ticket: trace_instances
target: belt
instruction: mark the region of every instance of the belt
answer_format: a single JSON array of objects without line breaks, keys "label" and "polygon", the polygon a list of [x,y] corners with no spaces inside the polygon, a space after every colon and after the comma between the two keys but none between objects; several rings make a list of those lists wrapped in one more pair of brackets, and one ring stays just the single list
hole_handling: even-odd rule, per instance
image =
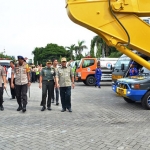
[{"label": "belt", "polygon": [[53,80],[47,80],[48,82],[51,81],[55,81]]}]

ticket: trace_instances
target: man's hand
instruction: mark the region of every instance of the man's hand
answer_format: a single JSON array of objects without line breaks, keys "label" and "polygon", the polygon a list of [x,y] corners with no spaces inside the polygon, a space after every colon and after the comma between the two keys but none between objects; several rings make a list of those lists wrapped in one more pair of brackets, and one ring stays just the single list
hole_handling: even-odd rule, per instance
[{"label": "man's hand", "polygon": [[6,89],[7,85],[5,83],[4,85],[4,89]]},{"label": "man's hand", "polygon": [[31,84],[31,82],[28,82],[28,86],[32,85]]},{"label": "man's hand", "polygon": [[76,84],[72,83],[72,87],[74,90],[75,85]]},{"label": "man's hand", "polygon": [[11,87],[12,88],[14,89],[14,84],[12,82]]},{"label": "man's hand", "polygon": [[56,84],[56,87],[59,88],[61,86],[58,84]]},{"label": "man's hand", "polygon": [[55,83],[54,88],[57,88],[57,85]]},{"label": "man's hand", "polygon": [[42,86],[42,83],[39,83],[39,87],[41,90]]}]

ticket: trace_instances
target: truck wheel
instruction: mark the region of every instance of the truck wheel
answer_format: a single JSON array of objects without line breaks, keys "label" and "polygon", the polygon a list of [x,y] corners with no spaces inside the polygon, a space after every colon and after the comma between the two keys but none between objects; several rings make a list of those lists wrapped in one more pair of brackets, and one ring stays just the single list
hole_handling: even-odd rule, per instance
[{"label": "truck wheel", "polygon": [[146,93],[143,97],[141,101],[143,108],[148,109],[146,110],[150,110],[150,91]]},{"label": "truck wheel", "polygon": [[131,100],[131,99],[124,97],[123,97],[126,102],[129,103],[134,103],[136,102]]},{"label": "truck wheel", "polygon": [[94,86],[96,81],[94,77],[95,76],[90,76],[88,77],[87,77],[86,81],[86,85],[90,86]]}]

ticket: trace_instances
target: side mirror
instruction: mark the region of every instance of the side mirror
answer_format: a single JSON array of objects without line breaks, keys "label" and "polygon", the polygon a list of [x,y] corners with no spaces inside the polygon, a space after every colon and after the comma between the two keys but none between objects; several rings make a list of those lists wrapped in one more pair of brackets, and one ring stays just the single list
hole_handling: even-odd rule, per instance
[{"label": "side mirror", "polygon": [[124,64],[121,64],[121,70],[124,70],[125,67]]}]

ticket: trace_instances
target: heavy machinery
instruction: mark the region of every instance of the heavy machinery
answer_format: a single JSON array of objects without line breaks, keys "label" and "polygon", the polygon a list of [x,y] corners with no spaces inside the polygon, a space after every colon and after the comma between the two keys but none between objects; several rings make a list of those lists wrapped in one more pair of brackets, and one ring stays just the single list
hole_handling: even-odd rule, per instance
[{"label": "heavy machinery", "polygon": [[[140,17],[150,17],[150,0],[66,0],[66,6],[69,18],[76,23],[96,33],[105,40],[108,46],[112,46],[130,58],[134,61],[148,69],[149,72],[150,68],[150,64],[146,58],[141,56],[150,57],[150,46],[149,42],[150,36],[150,25],[144,22]],[[145,109],[150,109],[150,73],[146,73],[139,76],[134,79],[129,78],[119,79],[118,84],[116,91],[128,102],[141,101]],[[133,52],[132,49],[136,50],[137,53]],[[140,97],[138,94],[141,92]]]},{"label": "heavy machinery", "polygon": [[104,39],[107,44],[107,45],[112,46],[135,61],[136,61],[140,62],[138,63],[150,70],[150,66],[148,62],[144,59],[130,50],[131,48],[136,50],[141,53],[147,56],[150,56],[150,44],[149,46],[148,41],[150,38],[150,26],[141,19],[138,17],[143,17],[150,16],[150,1],[148,0],[93,0],[66,0],[66,8],[69,16],[71,20],[80,25],[96,33]]}]

